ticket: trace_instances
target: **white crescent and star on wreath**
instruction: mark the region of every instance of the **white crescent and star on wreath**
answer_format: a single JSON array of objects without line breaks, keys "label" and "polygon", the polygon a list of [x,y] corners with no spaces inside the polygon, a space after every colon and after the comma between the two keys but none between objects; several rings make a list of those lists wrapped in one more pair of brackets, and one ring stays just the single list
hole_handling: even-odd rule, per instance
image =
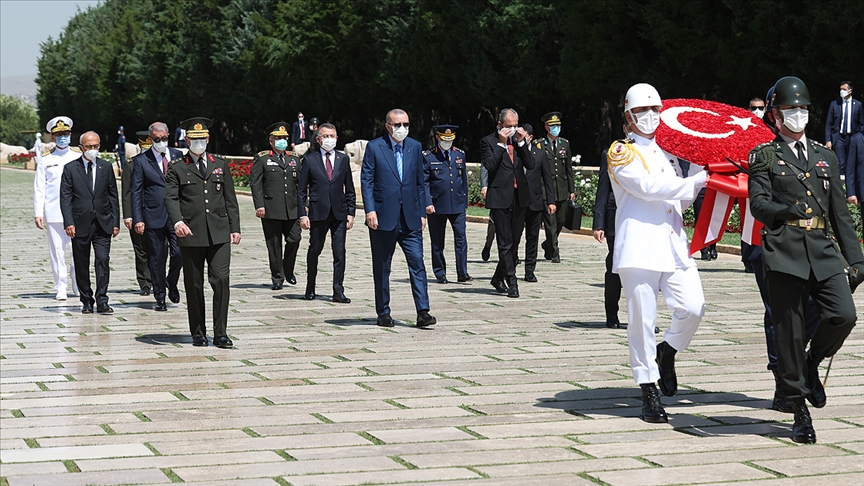
[{"label": "white crescent and star on wreath", "polygon": [[737,126],[743,131],[756,126],[753,122],[751,117],[740,117],[733,115],[721,115],[715,112],[701,108],[684,106],[671,107],[662,111],[660,115],[662,121],[671,129],[690,136],[709,139],[721,139],[730,137],[735,134],[735,129],[722,133],[706,133],[697,131],[690,128],[681,123],[678,119],[679,115],[683,113],[690,112],[703,113],[719,117],[729,117],[725,124]]}]

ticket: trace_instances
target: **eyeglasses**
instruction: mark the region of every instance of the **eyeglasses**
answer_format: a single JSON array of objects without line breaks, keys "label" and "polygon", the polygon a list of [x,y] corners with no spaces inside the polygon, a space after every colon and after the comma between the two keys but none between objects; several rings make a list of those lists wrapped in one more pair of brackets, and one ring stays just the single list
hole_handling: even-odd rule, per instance
[{"label": "eyeglasses", "polygon": [[405,128],[409,128],[409,123],[407,122],[403,123],[391,123],[390,125],[394,128],[400,128],[404,127]]},{"label": "eyeglasses", "polygon": [[168,135],[164,137],[151,137],[152,142],[154,143],[167,142],[169,139]]},{"label": "eyeglasses", "polygon": [[758,109],[759,110],[763,110],[763,112],[765,108],[764,104],[763,106],[752,106],[752,105],[749,107],[750,111],[754,111]]},{"label": "eyeglasses", "polygon": [[83,148],[87,150],[97,150],[100,148],[101,144],[93,144],[91,145],[82,145]]}]

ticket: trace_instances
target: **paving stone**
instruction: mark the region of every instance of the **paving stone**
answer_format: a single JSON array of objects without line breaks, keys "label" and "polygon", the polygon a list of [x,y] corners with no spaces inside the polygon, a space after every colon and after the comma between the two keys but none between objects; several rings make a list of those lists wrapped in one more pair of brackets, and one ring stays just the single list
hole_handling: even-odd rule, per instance
[{"label": "paving stone", "polygon": [[548,462],[529,464],[525,463],[491,466],[476,466],[477,470],[494,478],[507,478],[512,477],[535,476],[540,470],[544,474],[560,474],[565,473],[576,474],[580,473],[613,470],[640,469],[645,468],[645,463],[632,458],[610,458],[608,459],[588,459]]},{"label": "paving stone", "polygon": [[99,458],[139,456],[148,456],[153,455],[152,451],[142,444],[132,443],[119,443],[108,446],[99,445],[95,446],[61,447],[44,447],[40,448],[4,450],[0,451],[0,459],[4,463],[39,462],[58,460],[73,460]]},{"label": "paving stone", "polygon": [[590,475],[610,485],[627,485],[638,484],[642,485],[689,484],[709,483],[726,480],[766,479],[776,477],[770,474],[742,464],[734,463],[707,465],[641,469],[621,471],[598,472]]},{"label": "paving stone", "polygon": [[286,476],[330,473],[399,470],[405,470],[404,466],[386,457],[367,457],[365,458],[349,458],[332,460],[265,462],[261,462],[254,464],[245,464],[218,466],[194,467],[181,467],[172,470],[185,481],[263,477]]},{"label": "paving stone", "polygon": [[319,474],[308,476],[289,476],[284,478],[295,486],[339,486],[375,484],[405,481],[414,484],[424,481],[436,481],[453,480],[473,480],[479,478],[477,474],[463,468],[435,468],[437,469],[376,472],[354,472],[347,474]]},{"label": "paving stone", "polygon": [[139,469],[133,470],[52,474],[42,474],[7,477],[10,486],[55,486],[59,485],[68,486],[92,486],[127,484],[154,484],[166,482],[166,475],[157,469]]},{"label": "paving stone", "polygon": [[388,444],[397,443],[422,442],[434,442],[452,440],[461,440],[474,439],[474,436],[456,428],[448,427],[446,428],[410,429],[392,430],[372,430],[368,431],[369,434]]}]

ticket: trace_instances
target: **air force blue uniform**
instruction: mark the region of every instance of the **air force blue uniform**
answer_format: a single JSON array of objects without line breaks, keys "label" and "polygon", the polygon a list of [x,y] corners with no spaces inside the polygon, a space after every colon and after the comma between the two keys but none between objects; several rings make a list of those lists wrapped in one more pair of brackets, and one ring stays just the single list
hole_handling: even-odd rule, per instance
[{"label": "air force blue uniform", "polygon": [[447,220],[453,229],[457,275],[461,280],[468,276],[467,261],[466,212],[468,201],[468,189],[467,170],[465,164],[465,153],[460,149],[453,147],[445,151],[437,144],[434,148],[423,152],[427,197],[427,206],[433,205],[436,211],[428,216],[428,222],[431,244],[433,272],[438,280],[446,279],[446,263],[444,255],[444,245]]}]

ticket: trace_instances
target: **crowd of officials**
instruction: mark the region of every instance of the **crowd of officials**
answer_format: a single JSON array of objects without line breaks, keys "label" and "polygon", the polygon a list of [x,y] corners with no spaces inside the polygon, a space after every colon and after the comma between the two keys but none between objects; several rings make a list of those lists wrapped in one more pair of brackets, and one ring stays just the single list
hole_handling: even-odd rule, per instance
[{"label": "crowd of officials", "polygon": [[[143,152],[124,162],[120,195],[111,164],[97,156],[102,143],[94,131],[82,133],[77,147],[71,146],[72,119],[58,115],[46,125],[56,146],[39,157],[34,188],[36,226],[47,230],[57,300],[67,300],[66,243],[72,243],[72,293],[80,297],[83,313],[112,314],[107,295],[111,239],[119,234],[121,210],[135,250],[136,276],[142,295],[154,294],[156,311],[168,311],[166,300],[179,303],[179,275],[183,272],[192,345],[209,346],[203,290],[205,269],[213,292],[212,340],[215,347],[234,347],[227,331],[231,245],[241,243],[238,203],[226,158],[208,151],[210,120],[199,116],[182,122],[178,131],[187,150],[169,147],[169,127],[161,121],[138,133]],[[794,414],[793,441],[812,444],[816,438],[805,400],[820,408],[828,401],[817,374],[820,362],[836,353],[857,320],[851,294],[864,277],[864,259],[846,203],[858,203],[860,158],[864,157],[864,110],[851,96],[852,83],[842,82],[841,99],[831,105],[825,146],[805,137],[810,95],[800,78],[780,78],[764,101],[755,97],[750,109],[776,133],[776,140],[753,148],[749,163],[749,202],[753,215],[765,225],[756,257],[749,258],[764,301],[768,368],[774,372],[776,388],[772,409]],[[699,272],[690,253],[681,213],[698,198],[712,175],[698,165],[688,166],[656,145],[655,134],[663,101],[655,87],[640,82],[625,93],[625,138],[613,143],[603,160],[594,218],[594,237],[608,245],[605,297],[608,327],[619,327],[618,304],[622,289],[627,303],[631,369],[643,396],[642,419],[649,422],[669,421],[659,396],[676,394],[675,354],[687,348],[706,310]],[[430,314],[422,234],[429,225],[434,278],[438,284],[449,284],[444,247],[447,223],[453,232],[457,282],[469,282],[465,228],[468,187],[465,152],[453,146],[457,125],[435,125],[435,146],[425,149],[411,137],[408,113],[395,108],[386,114],[386,135],[368,142],[361,166],[360,185],[371,246],[377,326],[392,327],[389,283],[392,258],[398,243],[407,261],[418,328],[434,325],[438,320]],[[346,232],[354,227],[356,196],[348,156],[335,149],[339,133],[331,123],[309,125],[301,112],[293,123],[277,122],[266,130],[270,148],[253,157],[250,179],[255,214],[261,222],[268,254],[271,290],[297,284],[295,264],[303,229],[310,233],[304,299],[317,299],[318,260],[329,233],[333,258],[332,302],[349,304],[344,288]],[[488,260],[493,239],[497,244],[498,263],[490,285],[508,297],[519,298],[518,247],[525,232],[524,282],[535,282],[538,246],[550,262],[560,262],[559,242],[564,206],[575,198],[569,141],[561,137],[562,113],[552,111],[541,118],[545,133],[535,139],[532,125],[520,122],[517,111],[507,108],[500,111],[495,131],[480,140],[482,194],[490,213],[489,237],[481,255]],[[657,298],[661,291],[673,317],[661,343],[657,344]],[[90,281],[90,250],[95,254],[96,291]],[[294,151],[297,143],[315,142],[301,158]],[[538,245],[541,222],[546,239]],[[845,190],[839,174],[846,173]]]}]

